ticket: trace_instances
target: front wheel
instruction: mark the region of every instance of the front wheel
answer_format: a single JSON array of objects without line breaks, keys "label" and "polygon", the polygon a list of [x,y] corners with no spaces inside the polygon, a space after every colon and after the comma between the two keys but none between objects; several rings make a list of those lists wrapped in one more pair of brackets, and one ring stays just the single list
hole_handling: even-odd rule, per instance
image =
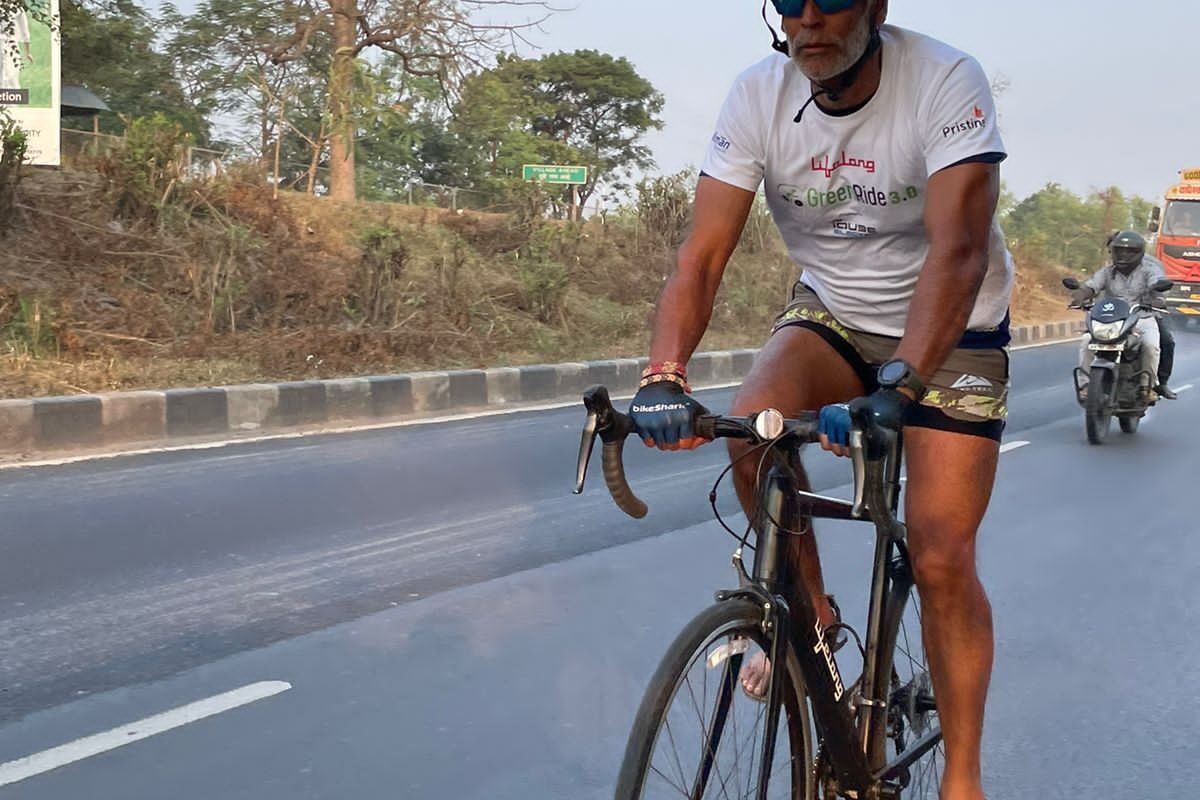
[{"label": "front wheel", "polygon": [[[770,652],[771,640],[762,630],[763,608],[747,600],[733,599],[715,604],[699,614],[674,640],[651,679],[635,718],[617,784],[616,800],[743,797],[756,798],[762,769],[762,751],[768,708],[744,695],[739,678],[741,666],[760,652]],[[811,800],[810,733],[799,668],[789,646],[787,666],[780,689],[781,705],[765,796],[774,800]]]},{"label": "front wheel", "polygon": [[1111,425],[1112,413],[1109,399],[1113,374],[1108,370],[1100,368],[1092,368],[1090,375],[1085,413],[1085,422],[1088,441],[1094,445],[1102,444],[1107,437]]}]

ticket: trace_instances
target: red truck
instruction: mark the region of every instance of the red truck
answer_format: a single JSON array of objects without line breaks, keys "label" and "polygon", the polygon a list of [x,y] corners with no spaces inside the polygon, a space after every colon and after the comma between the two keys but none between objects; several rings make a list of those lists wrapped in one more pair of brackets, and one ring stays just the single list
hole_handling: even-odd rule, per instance
[{"label": "red truck", "polygon": [[1200,168],[1181,170],[1181,180],[1166,190],[1162,207],[1155,206],[1152,213],[1150,230],[1154,235],[1154,254],[1163,265],[1166,275],[1175,282],[1175,287],[1166,295],[1172,318],[1190,327],[1200,324]]}]

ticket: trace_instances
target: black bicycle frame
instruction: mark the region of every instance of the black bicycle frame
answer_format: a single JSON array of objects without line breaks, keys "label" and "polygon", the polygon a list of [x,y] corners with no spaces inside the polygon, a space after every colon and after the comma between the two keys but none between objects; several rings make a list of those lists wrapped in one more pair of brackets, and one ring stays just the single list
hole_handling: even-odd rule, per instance
[{"label": "black bicycle frame", "polygon": [[[763,632],[770,635],[770,674],[758,798],[764,800],[779,720],[784,663],[790,646],[794,649],[828,760],[841,790],[867,800],[887,800],[891,783],[941,740],[940,729],[925,734],[890,763],[884,764],[892,660],[882,657],[894,653],[897,632],[913,583],[906,546],[906,529],[896,516],[900,494],[901,436],[874,430],[869,440],[860,428],[850,435],[855,491],[853,503],[797,490],[792,461],[798,439],[781,436],[769,443],[773,466],[758,488],[759,512],[753,579],[746,573],[739,553],[733,558],[741,579],[738,589],[717,592],[717,600],[744,597],[764,609]],[[806,518],[874,521],[877,535],[861,686],[854,694],[847,690],[801,574],[783,575],[782,537],[795,534],[780,529],[781,520],[790,523]],[[583,398],[589,414],[581,443],[575,494],[583,490],[589,455],[597,435],[604,441],[604,470],[609,491],[618,506],[637,519],[645,515],[646,507],[628,487],[621,458],[623,442],[633,429],[632,420],[614,410],[605,388],[601,386],[589,388]],[[741,663],[740,653],[727,660],[721,694],[709,726],[707,750],[697,772],[694,796],[702,795],[709,779]],[[709,440],[726,436],[755,439],[756,433],[744,421],[702,416],[696,431]],[[795,430],[801,441],[815,441],[816,415],[808,411],[809,418]],[[798,583],[794,609],[781,592],[788,577]]]},{"label": "black bicycle frame", "polygon": [[[854,503],[796,490],[789,465],[775,463],[759,486],[760,516],[752,582],[735,592],[724,592],[718,596],[748,595],[774,611],[772,623],[776,632],[787,631],[795,648],[820,737],[841,790],[856,791],[863,798],[877,782],[893,780],[941,740],[940,731],[932,731],[913,744],[892,763],[883,764],[891,672],[881,653],[894,653],[895,634],[914,582],[904,545],[906,530],[896,517],[900,488],[901,449],[899,440],[886,456],[865,457],[861,439],[856,445],[856,497]],[[782,536],[793,535],[781,531],[779,525],[806,517],[874,521],[877,535],[861,686],[853,697],[845,685],[801,574],[794,575],[797,585],[789,615],[780,573]],[[786,674],[785,669],[772,669],[768,690],[768,708],[776,710],[763,735],[763,771],[773,760],[780,691],[776,676]],[[781,636],[776,635],[771,664],[781,664]]]}]

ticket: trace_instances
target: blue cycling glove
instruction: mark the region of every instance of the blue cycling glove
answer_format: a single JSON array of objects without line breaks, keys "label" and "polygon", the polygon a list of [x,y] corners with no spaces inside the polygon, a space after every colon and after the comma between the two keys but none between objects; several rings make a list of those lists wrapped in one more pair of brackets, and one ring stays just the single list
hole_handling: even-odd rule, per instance
[{"label": "blue cycling glove", "polygon": [[832,445],[849,446],[849,435],[851,424],[851,418],[849,405],[844,403],[827,405],[820,409],[818,420],[818,433],[824,434]]},{"label": "blue cycling glove", "polygon": [[682,386],[673,382],[663,381],[641,388],[633,398],[629,413],[636,431],[646,444],[653,442],[655,446],[673,445],[694,438],[694,420],[696,416],[710,413],[705,407],[685,392]]},{"label": "blue cycling glove", "polygon": [[902,428],[909,408],[914,401],[906,395],[894,389],[881,389],[868,396],[856,398],[849,403],[834,404],[823,407],[819,413],[818,432],[825,434],[832,445],[849,446],[849,435],[852,419],[859,420],[867,430],[884,428],[898,433]]}]

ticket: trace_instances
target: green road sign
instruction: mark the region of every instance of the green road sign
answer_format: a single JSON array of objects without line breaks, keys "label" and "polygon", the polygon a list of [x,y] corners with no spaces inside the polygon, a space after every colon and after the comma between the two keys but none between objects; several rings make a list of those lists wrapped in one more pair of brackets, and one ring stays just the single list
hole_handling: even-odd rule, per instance
[{"label": "green road sign", "polygon": [[585,184],[587,180],[587,166],[527,165],[523,165],[523,180],[528,181],[537,181],[554,184]]}]

